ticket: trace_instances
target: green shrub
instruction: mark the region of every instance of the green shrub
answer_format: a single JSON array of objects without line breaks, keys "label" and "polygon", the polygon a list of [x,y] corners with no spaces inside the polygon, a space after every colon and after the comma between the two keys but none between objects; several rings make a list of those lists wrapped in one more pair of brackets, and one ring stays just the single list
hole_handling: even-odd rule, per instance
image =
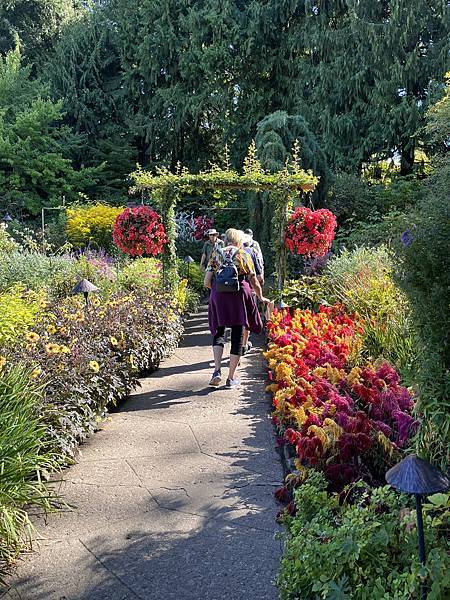
[{"label": "green shrub", "polygon": [[3,223],[0,223],[0,254],[5,253],[7,254],[12,252],[17,249],[18,245],[9,234],[6,229]]},{"label": "green shrub", "polygon": [[278,300],[282,300],[289,306],[293,308],[308,309],[317,311],[321,305],[326,306],[330,305],[331,295],[331,291],[327,277],[323,275],[321,276],[302,276],[297,279],[288,282],[282,291]]},{"label": "green shrub", "polygon": [[25,292],[21,287],[16,287],[7,292],[0,293],[0,347],[9,346],[19,341],[25,333],[35,322],[41,308],[41,305],[44,299],[43,295],[31,292]]},{"label": "green shrub", "polygon": [[339,224],[347,234],[355,224],[381,222],[384,215],[390,212],[407,212],[419,202],[423,195],[424,189],[423,181],[410,176],[404,177],[396,177],[383,183],[372,183],[356,175],[344,173],[336,175],[326,206],[337,216]]},{"label": "green shrub", "polygon": [[0,572],[15,558],[23,545],[31,542],[32,527],[27,512],[31,506],[48,512],[52,507],[52,496],[42,480],[42,475],[46,472],[55,469],[56,465],[49,453],[43,452],[43,447],[46,429],[39,414],[39,409],[41,405],[42,387],[35,384],[30,378],[30,372],[20,367],[9,368],[5,366],[0,373]]},{"label": "green shrub", "polygon": [[128,263],[121,271],[118,276],[117,282],[122,289],[131,291],[140,289],[143,290],[150,290],[160,288],[163,280],[162,275],[162,264],[160,260],[153,258],[137,258]]},{"label": "green shrub", "polygon": [[19,282],[29,289],[36,290],[44,289],[56,297],[64,296],[70,293],[77,280],[77,267],[74,260],[69,257],[57,256],[50,256],[37,252],[19,252],[15,251],[9,254],[0,253],[0,292],[8,289]]},{"label": "green shrub", "polygon": [[426,569],[418,563],[417,534],[414,525],[415,513],[407,509],[402,511],[410,500],[386,487],[363,491],[362,486],[355,487],[352,494],[353,505],[345,501],[341,504],[338,495],[327,495],[326,482],[322,474],[315,472],[295,491],[296,516],[285,519],[288,533],[279,576],[277,582],[282,600],[333,598],[351,598],[355,600],[373,600],[391,598],[402,600],[418,599],[422,573],[426,575],[429,587],[428,598],[438,600],[448,597],[450,590],[450,559],[441,525],[431,515],[425,517],[425,525],[428,553]]},{"label": "green shrub", "polygon": [[408,299],[394,279],[395,257],[385,246],[374,249],[358,248],[351,251],[345,250],[338,256],[329,261],[324,272],[330,291],[330,301],[343,303],[350,312],[356,312],[364,318],[365,336],[364,345],[372,358],[382,357],[392,363],[401,371],[404,378],[409,379],[416,357]]},{"label": "green shrub", "polygon": [[408,228],[413,220],[412,213],[393,210],[381,216],[377,215],[367,217],[366,221],[356,222],[347,222],[348,229],[338,229],[335,241],[335,245],[339,247],[353,248],[358,246],[375,247],[380,245],[395,246],[399,244],[402,233]]},{"label": "green shrub", "polygon": [[399,280],[409,299],[412,308],[414,323],[420,342],[420,359],[416,366],[420,397],[418,409],[423,421],[419,440],[421,449],[428,457],[440,461],[444,467],[449,461],[448,450],[450,446],[450,321],[449,300],[450,278],[450,255],[448,247],[450,236],[450,205],[448,199],[448,191],[450,187],[450,160],[447,158],[440,161],[428,183],[427,196],[419,205],[414,223],[410,225],[406,245],[398,250],[400,260],[402,264]]},{"label": "green shrub", "polygon": [[178,258],[177,263],[178,272],[182,278],[188,278],[189,274],[189,287],[193,289],[197,292],[201,294],[204,292],[204,271],[201,269],[199,264],[194,262],[189,264],[189,270],[188,268],[188,264],[182,260]]}]

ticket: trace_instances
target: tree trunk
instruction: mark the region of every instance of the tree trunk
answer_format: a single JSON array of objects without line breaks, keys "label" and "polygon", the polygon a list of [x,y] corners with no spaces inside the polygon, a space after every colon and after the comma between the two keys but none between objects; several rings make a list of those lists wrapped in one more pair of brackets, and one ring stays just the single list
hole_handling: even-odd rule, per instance
[{"label": "tree trunk", "polygon": [[400,175],[407,175],[413,173],[414,163],[414,156],[415,146],[414,142],[409,140],[408,143],[403,146],[401,152]]}]

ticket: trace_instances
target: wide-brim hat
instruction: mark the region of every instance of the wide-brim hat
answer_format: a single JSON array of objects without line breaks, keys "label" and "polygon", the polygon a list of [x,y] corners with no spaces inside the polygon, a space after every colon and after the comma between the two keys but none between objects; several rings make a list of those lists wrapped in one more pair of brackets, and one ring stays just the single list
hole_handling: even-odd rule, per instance
[{"label": "wide-brim hat", "polygon": [[245,244],[250,244],[253,240],[252,236],[248,234],[244,233],[242,242],[245,246]]},{"label": "wide-brim hat", "polygon": [[212,235],[219,235],[219,233],[216,229],[212,228],[212,229],[207,230],[206,234],[209,236]]}]

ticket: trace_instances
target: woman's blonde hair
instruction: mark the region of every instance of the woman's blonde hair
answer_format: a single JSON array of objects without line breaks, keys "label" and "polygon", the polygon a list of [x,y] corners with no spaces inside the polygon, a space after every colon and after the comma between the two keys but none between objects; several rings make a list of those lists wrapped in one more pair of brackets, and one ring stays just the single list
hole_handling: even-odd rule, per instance
[{"label": "woman's blonde hair", "polygon": [[229,228],[226,232],[226,243],[229,245],[234,245],[240,248],[243,246],[244,234],[242,231],[233,228]]}]

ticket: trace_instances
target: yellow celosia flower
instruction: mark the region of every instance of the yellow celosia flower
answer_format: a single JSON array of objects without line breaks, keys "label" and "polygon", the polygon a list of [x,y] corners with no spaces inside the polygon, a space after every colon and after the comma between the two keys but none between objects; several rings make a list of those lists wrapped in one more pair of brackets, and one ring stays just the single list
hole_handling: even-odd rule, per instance
[{"label": "yellow celosia flower", "polygon": [[288,381],[292,380],[293,371],[292,367],[291,367],[285,363],[282,363],[277,366],[275,370],[276,372],[276,379],[279,381],[283,380]]},{"label": "yellow celosia flower", "polygon": [[358,367],[353,367],[350,372],[347,376],[347,383],[352,386],[353,385],[360,384],[361,382],[360,376],[361,374],[361,369]]},{"label": "yellow celosia flower", "polygon": [[266,386],[265,391],[270,393],[274,394],[277,392],[278,388],[278,384],[274,383],[271,384]]},{"label": "yellow celosia flower", "polygon": [[100,366],[98,362],[94,360],[89,362],[89,368],[96,373],[99,372],[100,368]]},{"label": "yellow celosia flower", "polygon": [[312,425],[308,428],[307,432],[308,434],[312,434],[317,437],[321,441],[324,451],[326,450],[329,445],[329,441],[326,433],[323,428],[320,427],[316,425]]},{"label": "yellow celosia flower", "polygon": [[377,440],[381,445],[382,446],[384,451],[391,457],[394,451],[394,446],[390,440],[385,436],[385,434],[380,431],[379,431],[377,435]]}]

